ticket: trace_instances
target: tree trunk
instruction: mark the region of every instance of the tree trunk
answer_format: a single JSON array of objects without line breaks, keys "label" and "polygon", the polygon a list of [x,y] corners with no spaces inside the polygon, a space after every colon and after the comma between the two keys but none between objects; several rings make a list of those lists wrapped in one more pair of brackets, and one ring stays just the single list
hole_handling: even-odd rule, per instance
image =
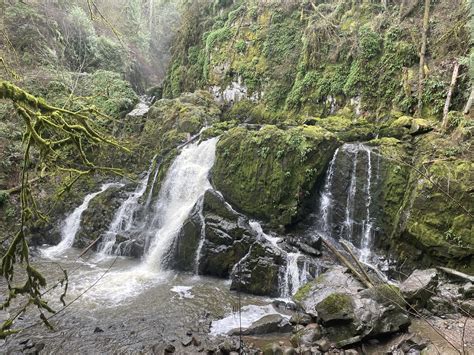
[{"label": "tree trunk", "polygon": [[469,114],[472,104],[474,100],[474,86],[473,88],[472,86],[470,95],[465,107],[463,113],[467,115],[468,114]]},{"label": "tree trunk", "polygon": [[427,36],[429,24],[429,16],[430,6],[431,0],[425,0],[423,21],[422,40],[420,54],[419,70],[418,83],[418,103],[416,112],[417,116],[421,116],[421,112],[423,107],[422,99],[424,86],[424,74],[425,60],[427,41]]},{"label": "tree trunk", "polygon": [[458,75],[459,69],[460,64],[456,61],[455,60],[453,71],[451,83],[449,87],[449,88],[444,108],[443,113],[442,129],[445,130],[447,129],[448,121],[448,114],[451,101],[452,94],[455,86]]}]

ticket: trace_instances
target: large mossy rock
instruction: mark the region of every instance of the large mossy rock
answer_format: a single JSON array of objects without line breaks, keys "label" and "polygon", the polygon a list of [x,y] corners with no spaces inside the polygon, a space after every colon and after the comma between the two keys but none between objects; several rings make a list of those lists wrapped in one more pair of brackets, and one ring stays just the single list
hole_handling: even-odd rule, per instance
[{"label": "large mossy rock", "polygon": [[175,99],[163,99],[156,102],[149,110],[143,133],[141,139],[141,144],[152,149],[170,149],[188,140],[190,136],[197,134],[204,127],[212,124],[218,121],[220,116],[221,111],[209,93],[204,91],[197,91],[194,93],[185,93]]},{"label": "large mossy rock", "polygon": [[317,317],[324,327],[328,338],[339,346],[346,346],[368,338],[400,331],[406,329],[410,322],[408,316],[403,308],[397,305],[403,302],[398,289],[388,285],[382,285],[369,289],[364,289],[363,285],[352,277],[343,267],[336,266],[301,288],[293,298],[303,309],[307,313]]},{"label": "large mossy rock", "polygon": [[287,225],[294,221],[301,211],[305,197],[309,196],[317,180],[322,175],[338,144],[336,136],[323,128],[311,126],[302,126],[286,130],[279,129],[275,126],[267,125],[256,131],[251,131],[241,127],[232,129],[222,136],[217,147],[217,154],[212,176],[213,183],[218,190],[222,192],[226,200],[243,212],[270,222],[274,225]]},{"label": "large mossy rock", "polygon": [[470,271],[474,271],[474,220],[473,216],[474,164],[468,146],[468,142],[459,142],[455,148],[450,137],[445,137],[433,132],[419,137],[414,144],[415,153],[413,160],[408,160],[408,168],[410,175],[405,192],[401,209],[397,215],[398,223],[391,238],[392,248],[402,258],[415,265],[427,267],[438,264],[442,264]]}]

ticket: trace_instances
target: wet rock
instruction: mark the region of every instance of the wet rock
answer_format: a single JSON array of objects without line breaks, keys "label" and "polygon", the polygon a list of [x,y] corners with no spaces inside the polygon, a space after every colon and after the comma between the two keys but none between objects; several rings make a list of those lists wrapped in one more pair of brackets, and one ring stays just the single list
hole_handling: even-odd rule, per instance
[{"label": "wet rock", "polygon": [[411,334],[406,337],[405,337],[396,345],[391,349],[396,350],[400,350],[405,354],[413,354],[422,350],[427,347],[428,343],[427,341],[416,335],[412,334]]},{"label": "wet rock", "polygon": [[421,305],[425,304],[426,300],[433,294],[438,284],[438,273],[436,269],[427,269],[425,270],[415,270],[400,286],[400,290],[405,299],[410,303]]},{"label": "wet rock", "polygon": [[321,328],[318,324],[312,323],[314,324],[310,324],[303,329],[299,331],[290,338],[290,342],[294,347],[303,346],[311,346],[318,340],[322,338],[322,332]]},{"label": "wet rock", "polygon": [[346,349],[348,350],[344,350],[344,355],[358,355],[360,354],[357,350],[353,349]]},{"label": "wet rock", "polygon": [[315,346],[314,346],[310,348],[311,354],[312,355],[318,355],[322,354],[320,350],[319,351],[319,347]]},{"label": "wet rock", "polygon": [[356,280],[348,273],[346,268],[340,266],[336,266],[329,270],[313,281],[300,288],[293,298],[294,298],[295,302],[301,306],[306,313],[314,317],[318,316],[316,309],[316,305],[322,301],[328,296],[333,293],[350,294],[355,294],[364,287],[360,282]]},{"label": "wet rock", "polygon": [[165,346],[164,351],[165,354],[170,353],[174,353],[176,349],[174,345],[170,344],[169,344]]},{"label": "wet rock", "polygon": [[274,343],[268,345],[263,348],[263,355],[283,355],[283,351],[282,347],[278,344]]},{"label": "wet rock", "polygon": [[325,352],[327,352],[329,350],[331,346],[330,342],[326,339],[322,339],[315,342],[316,346],[318,347],[320,351]]},{"label": "wet rock", "polygon": [[285,347],[282,349],[283,355],[293,355],[297,354],[296,350],[292,347]]},{"label": "wet rock", "polygon": [[297,313],[292,316],[289,321],[291,325],[297,325],[297,324],[305,326],[313,322],[313,318],[308,314],[302,313]]},{"label": "wet rock", "polygon": [[256,238],[256,234],[250,227],[246,218],[233,210],[218,193],[212,190],[207,190],[204,196],[203,205],[203,214],[205,221],[205,240],[202,247],[199,266],[199,274],[228,278],[235,264],[248,253],[250,246]]},{"label": "wet rock", "polygon": [[465,298],[470,298],[474,297],[474,285],[472,282],[468,282],[462,286],[459,291],[463,296]]},{"label": "wet rock", "polygon": [[184,347],[187,347],[191,345],[192,343],[192,338],[187,338],[189,339],[182,340],[181,343]]},{"label": "wet rock", "polygon": [[226,339],[218,345],[218,349],[225,354],[229,354],[231,352],[235,350],[238,350],[238,346],[234,341],[230,339]]},{"label": "wet rock", "polygon": [[94,333],[100,333],[105,331],[99,327],[97,327],[94,329]]},{"label": "wet rock", "polygon": [[314,281],[303,287],[295,296],[306,312],[318,317],[322,322],[328,338],[339,346],[347,346],[367,338],[372,338],[383,334],[387,334],[406,329],[410,323],[407,314],[397,304],[402,301],[395,287],[385,285],[377,286],[371,289],[364,289],[361,284],[350,275],[346,273],[344,268],[337,266],[323,274]]},{"label": "wet rock", "polygon": [[267,315],[261,318],[255,322],[249,327],[242,332],[243,335],[254,335],[274,333],[284,333],[291,332],[292,328],[290,324],[287,319],[278,314],[270,314],[272,315]]},{"label": "wet rock", "polygon": [[45,347],[45,344],[40,342],[41,343],[36,343],[35,346],[35,350],[38,352],[42,351]]},{"label": "wet rock", "polygon": [[291,311],[295,311],[297,310],[297,306],[294,302],[285,300],[278,300],[278,299],[272,301],[272,305],[277,309],[282,309],[280,310],[286,311],[290,310]]},{"label": "wet rock", "polygon": [[202,223],[200,215],[200,205],[198,202],[194,207],[190,215],[186,220],[180,230],[177,237],[174,239],[169,256],[166,260],[166,263],[169,268],[182,271],[194,271],[195,265],[196,251],[201,238],[201,229]]}]

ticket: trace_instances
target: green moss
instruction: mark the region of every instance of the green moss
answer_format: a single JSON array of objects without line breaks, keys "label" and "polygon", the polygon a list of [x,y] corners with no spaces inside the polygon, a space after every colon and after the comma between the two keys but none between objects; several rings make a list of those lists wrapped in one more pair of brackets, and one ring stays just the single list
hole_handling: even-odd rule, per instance
[{"label": "green moss", "polygon": [[314,283],[313,282],[309,282],[299,288],[295,294],[293,296],[293,300],[296,302],[302,302],[308,295],[311,290]]},{"label": "green moss", "polygon": [[351,316],[353,309],[352,299],[349,295],[341,293],[332,293],[323,300],[316,305],[316,309],[320,317],[325,321],[337,320],[349,318]]},{"label": "green moss", "polygon": [[150,108],[141,137],[141,145],[152,150],[169,150],[184,142],[193,135],[197,134],[202,127],[218,122],[220,114],[220,110],[209,93],[202,91],[198,91],[192,94],[184,94],[175,99],[163,99],[158,101]]},{"label": "green moss", "polygon": [[337,139],[333,134],[319,127],[304,126],[283,130],[274,126],[266,125],[259,131],[250,131],[243,128],[234,128],[223,135],[218,144],[216,161],[213,171],[213,181],[217,189],[222,192],[228,201],[246,213],[269,221],[274,225],[291,223],[299,215],[305,199],[310,193],[318,177],[322,174],[337,145]]}]

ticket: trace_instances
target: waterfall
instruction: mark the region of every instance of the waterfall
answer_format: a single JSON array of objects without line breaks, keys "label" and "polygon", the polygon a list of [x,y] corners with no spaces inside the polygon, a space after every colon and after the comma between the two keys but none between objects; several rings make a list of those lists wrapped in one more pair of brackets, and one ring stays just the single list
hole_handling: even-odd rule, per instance
[{"label": "waterfall", "polygon": [[371,250],[370,250],[372,242],[372,232],[373,226],[370,212],[370,208],[372,203],[371,184],[372,174],[372,170],[371,151],[368,147],[364,147],[364,149],[367,153],[367,165],[366,198],[366,218],[363,225],[363,234],[361,242],[361,260],[364,262],[368,262],[369,260]]},{"label": "waterfall", "polygon": [[68,249],[73,246],[76,235],[80,227],[83,212],[87,209],[90,202],[94,198],[111,187],[122,187],[124,184],[114,183],[108,183],[103,185],[99,191],[86,195],[81,205],[74,210],[65,220],[61,229],[61,242],[56,245],[43,250],[42,252],[45,257],[50,258],[61,255]]},{"label": "waterfall", "polygon": [[158,174],[160,169],[161,163],[159,162],[157,162],[155,168],[155,172],[153,176],[152,182],[150,186],[150,188],[146,201],[144,208],[145,211],[147,211],[151,203],[152,198],[153,196],[154,188]]},{"label": "waterfall", "polygon": [[[308,266],[306,260],[301,271],[298,265],[298,259],[303,256],[302,254],[289,252],[284,251],[278,244],[281,240],[281,238],[271,236],[263,232],[261,225],[256,221],[248,221],[251,228],[256,232],[258,236],[264,239],[283,254],[286,255],[286,266],[283,278],[280,283],[281,293],[282,296],[287,298],[292,296],[300,288],[303,283],[307,281],[308,271]],[[240,264],[250,253],[250,252],[240,260],[238,264]]]},{"label": "waterfall", "polygon": [[316,227],[323,236],[335,240],[343,239],[351,243],[357,248],[361,261],[368,263],[373,255],[372,249],[375,226],[373,193],[380,179],[379,169],[380,161],[373,161],[371,148],[361,143],[354,144],[345,144],[335,152],[329,166],[319,204],[319,218]]},{"label": "waterfall", "polygon": [[[143,179],[139,183],[134,192],[132,192],[119,208],[115,214],[112,221],[103,237],[102,241],[98,248],[98,253],[103,256],[112,254],[116,240],[116,236],[120,233],[126,233],[132,229],[136,213],[140,207],[139,200],[143,195],[145,193],[150,175],[153,167],[153,163],[156,157],[155,155],[152,160],[150,167]],[[117,248],[117,252],[120,252],[120,248]]]},{"label": "waterfall", "polygon": [[336,162],[336,159],[338,154],[339,148],[335,152],[333,157],[330,163],[326,177],[325,185],[324,186],[322,196],[321,194],[320,208],[319,208],[321,216],[321,231],[327,236],[330,232],[330,214],[332,203],[332,197],[331,190]]},{"label": "waterfall", "polygon": [[213,138],[199,144],[193,143],[184,148],[171,166],[162,185],[154,210],[155,219],[151,222],[154,229],[144,261],[144,267],[149,270],[160,271],[166,267],[165,260],[172,244],[180,229],[197,201],[211,185],[208,179],[208,174],[214,163],[215,157],[215,150],[218,138]]},{"label": "waterfall", "polygon": [[344,233],[342,237],[352,242],[354,241],[353,234],[353,227],[354,205],[355,197],[357,185],[357,168],[358,150],[359,146],[349,145],[345,145],[343,149],[350,152],[355,148],[354,153],[350,184],[348,193],[347,198],[345,212],[345,218],[343,232]]},{"label": "waterfall", "polygon": [[196,275],[199,273],[199,266],[202,248],[204,244],[205,238],[205,221],[203,213],[203,198],[200,198],[198,204],[200,222],[201,222],[200,240],[196,252],[194,271]]},{"label": "waterfall", "polygon": [[287,263],[285,275],[282,295],[285,297],[290,297],[301,287],[303,278],[305,281],[307,277],[305,273],[305,268],[300,272],[298,265],[298,260],[302,255],[299,253],[287,253]]}]

